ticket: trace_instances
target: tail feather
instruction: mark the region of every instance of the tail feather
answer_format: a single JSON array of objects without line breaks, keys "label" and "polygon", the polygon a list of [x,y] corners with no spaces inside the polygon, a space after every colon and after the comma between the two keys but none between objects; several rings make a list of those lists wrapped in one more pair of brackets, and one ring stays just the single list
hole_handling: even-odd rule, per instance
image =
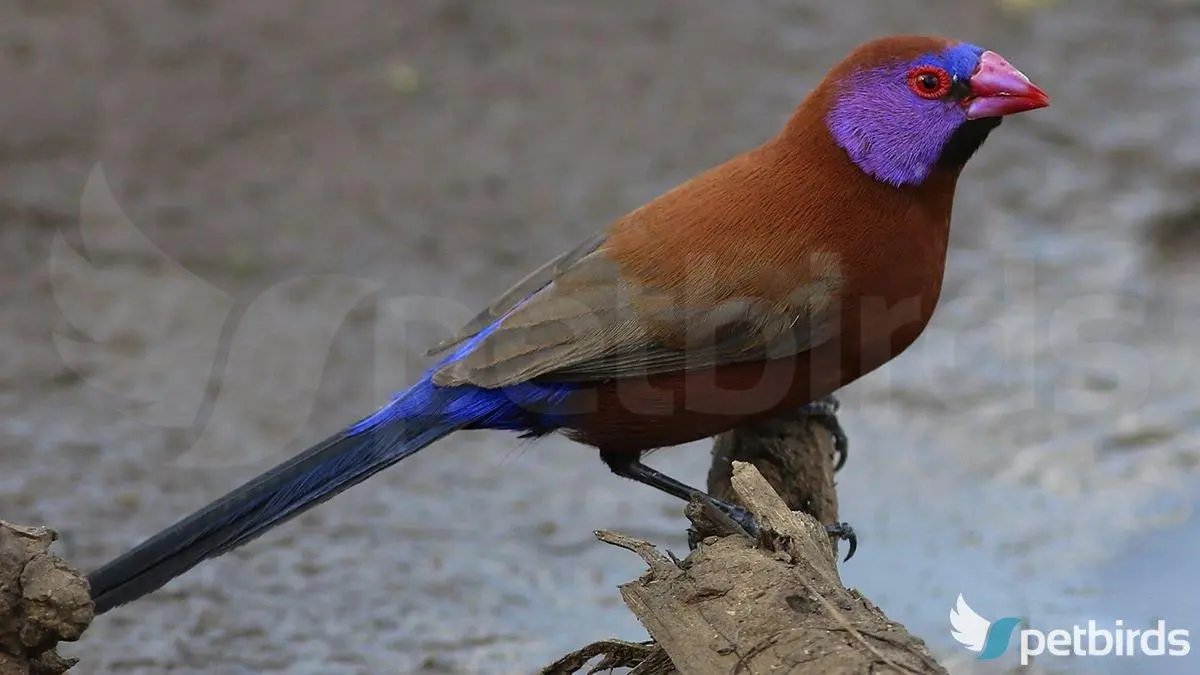
[{"label": "tail feather", "polygon": [[327,500],[464,426],[443,417],[394,419],[359,430],[337,434],[263,474],[88,575],[97,615],[151,593],[208,558],[216,557],[250,541],[274,527]]}]

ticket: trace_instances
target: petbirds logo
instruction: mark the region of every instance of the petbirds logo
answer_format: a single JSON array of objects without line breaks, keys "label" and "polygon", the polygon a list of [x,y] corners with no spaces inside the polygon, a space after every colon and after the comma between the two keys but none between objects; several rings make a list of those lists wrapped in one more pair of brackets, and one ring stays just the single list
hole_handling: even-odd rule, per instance
[{"label": "petbirds logo", "polygon": [[[1185,656],[1190,653],[1189,629],[1167,629],[1165,620],[1159,619],[1152,629],[1125,628],[1123,620],[1116,619],[1112,629],[1099,627],[1095,620],[1089,620],[1086,626],[1075,625],[1070,629],[1056,629],[1045,632],[1036,629],[1026,628],[1019,631],[1020,665],[1028,665],[1031,658],[1047,652],[1055,656],[1132,656],[1138,654],[1149,656]],[[978,660],[994,660],[1007,651],[1012,635],[1022,621],[1017,617],[1002,617],[993,622],[982,617],[971,608],[960,593],[949,615],[952,637],[970,651],[978,652]]]}]

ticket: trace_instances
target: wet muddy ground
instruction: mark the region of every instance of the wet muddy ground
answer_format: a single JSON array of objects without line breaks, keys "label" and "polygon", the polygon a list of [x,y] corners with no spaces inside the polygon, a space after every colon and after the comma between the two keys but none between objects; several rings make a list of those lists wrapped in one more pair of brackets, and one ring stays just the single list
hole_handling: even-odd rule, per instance
[{"label": "wet muddy ground", "polygon": [[[822,73],[856,43],[885,32],[949,33],[1001,52],[1053,95],[1053,108],[1006,122],[965,173],[956,206],[954,244],[942,305],[925,337],[899,360],[846,390],[842,399],[854,453],[840,480],[843,516],[857,527],[863,546],[843,576],[934,647],[957,672],[984,672],[950,639],[946,615],[959,592],[984,616],[1020,615],[1044,629],[1113,618],[1200,628],[1193,573],[1197,550],[1200,288],[1195,188],[1200,178],[1200,4],[1184,0],[1016,2],[617,0],[607,2],[383,0],[93,3],[76,0],[15,0],[0,6],[0,499],[0,518],[59,528],[65,554],[84,568],[95,566],[301,447],[363,414],[418,375],[423,349],[524,272],[662,190],[772,134]],[[201,567],[150,598],[99,619],[76,650],[80,673],[243,673],[528,672],[592,638],[644,636],[614,588],[642,571],[637,558],[594,542],[593,528],[619,529],[683,550],[680,505],[609,475],[591,451],[554,438],[531,446],[501,434],[458,435],[238,552]],[[1050,672],[1196,672],[1195,659],[1042,658]],[[655,454],[652,463],[699,483],[709,462],[705,443]]]}]

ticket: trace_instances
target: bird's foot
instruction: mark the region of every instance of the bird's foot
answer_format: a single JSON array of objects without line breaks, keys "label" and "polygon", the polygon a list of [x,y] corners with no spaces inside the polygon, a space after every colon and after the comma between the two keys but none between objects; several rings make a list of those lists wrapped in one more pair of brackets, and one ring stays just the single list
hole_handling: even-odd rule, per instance
[{"label": "bird's foot", "polygon": [[833,395],[829,395],[805,405],[802,410],[810,419],[825,428],[832,435],[834,447],[834,472],[839,471],[846,463],[848,456],[848,438],[837,417],[837,413],[840,407],[840,401]]},{"label": "bird's foot", "polygon": [[[744,508],[710,496],[709,499],[716,508],[726,514],[752,537],[757,538],[760,529],[752,514]],[[848,545],[848,550],[843,562],[850,560],[856,552],[858,544],[857,536],[852,526],[844,522],[824,525],[827,534],[846,541]]]},{"label": "bird's foot", "polygon": [[[694,495],[702,495],[719,511],[725,514],[750,535],[757,538],[760,530],[752,515],[744,508],[706,494],[675,479],[641,463],[638,454],[630,455],[626,453],[608,452],[601,450],[601,458],[615,474],[634,480],[686,501],[690,501]],[[852,528],[846,522],[824,526],[830,535],[848,541],[849,550],[845,560],[849,560],[854,554],[857,548],[857,539]],[[694,549],[698,543],[696,539],[699,535],[689,528],[689,547]],[[833,409],[836,410],[836,399],[833,399]]]},{"label": "bird's foot", "polygon": [[836,538],[847,542],[848,550],[843,562],[848,561],[856,552],[858,544],[857,534],[852,526],[846,522],[832,523],[824,526],[827,534]]}]

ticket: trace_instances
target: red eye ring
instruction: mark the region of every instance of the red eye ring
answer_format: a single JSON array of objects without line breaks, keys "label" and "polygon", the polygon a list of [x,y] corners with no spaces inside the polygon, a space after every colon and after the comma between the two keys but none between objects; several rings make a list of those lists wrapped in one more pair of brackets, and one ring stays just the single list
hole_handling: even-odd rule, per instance
[{"label": "red eye ring", "polygon": [[919,66],[909,71],[907,79],[909,88],[917,95],[927,99],[938,99],[949,93],[952,83],[950,75],[943,69],[933,66]]}]

